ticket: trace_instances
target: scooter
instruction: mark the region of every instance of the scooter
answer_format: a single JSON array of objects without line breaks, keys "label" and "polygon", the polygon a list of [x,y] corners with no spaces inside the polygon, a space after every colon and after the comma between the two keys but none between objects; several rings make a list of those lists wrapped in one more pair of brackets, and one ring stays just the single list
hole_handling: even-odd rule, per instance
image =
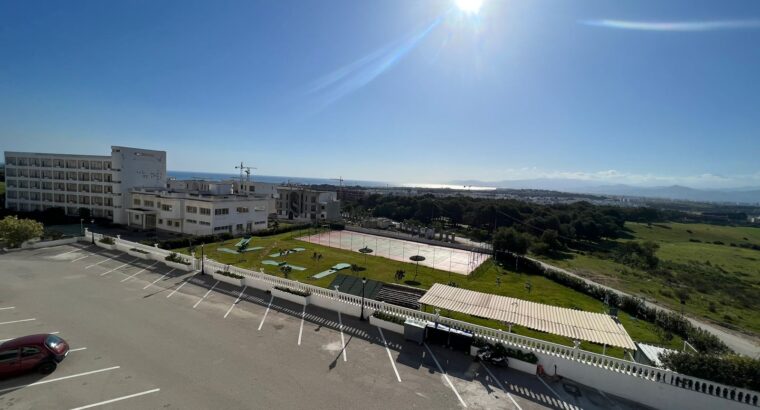
[{"label": "scooter", "polygon": [[496,366],[503,367],[508,367],[508,360],[505,355],[496,353],[490,347],[486,346],[486,347],[480,349],[476,356],[478,360],[492,364]]}]

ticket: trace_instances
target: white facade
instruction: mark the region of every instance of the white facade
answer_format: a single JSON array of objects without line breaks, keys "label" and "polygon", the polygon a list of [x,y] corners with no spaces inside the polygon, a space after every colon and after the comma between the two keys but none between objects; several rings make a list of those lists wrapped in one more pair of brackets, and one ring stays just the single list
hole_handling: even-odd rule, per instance
[{"label": "white facade", "polygon": [[[225,233],[240,234],[266,229],[269,210],[265,199],[250,196],[231,194],[229,184],[210,182],[206,191],[179,189],[157,189],[135,188],[130,193],[130,206],[127,210],[129,227],[140,229],[157,229],[179,234],[202,235]],[[202,183],[204,181],[188,181]]]},{"label": "white facade", "polygon": [[321,191],[305,187],[277,186],[279,197],[276,201],[276,211],[279,218],[302,221],[333,221],[340,220],[340,202],[337,198],[337,192],[333,191]]},{"label": "white facade", "polygon": [[63,208],[67,215],[78,215],[80,207],[89,209],[93,217],[109,219],[116,223],[126,223],[124,193],[136,186],[158,187],[164,185],[166,177],[166,152],[113,146],[111,156],[16,152],[5,152],[6,176],[6,208],[19,211],[40,211],[56,207]]}]

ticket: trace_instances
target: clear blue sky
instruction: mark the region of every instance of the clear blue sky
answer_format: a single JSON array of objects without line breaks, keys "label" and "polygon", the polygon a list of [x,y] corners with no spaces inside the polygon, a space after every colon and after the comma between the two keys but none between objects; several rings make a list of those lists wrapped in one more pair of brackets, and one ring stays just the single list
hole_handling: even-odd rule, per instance
[{"label": "clear blue sky", "polygon": [[0,149],[107,154],[111,144],[167,150],[170,169],[229,172],[240,159],[255,165],[262,174],[362,179],[401,182],[443,182],[456,179],[495,180],[558,177],[663,185],[676,182],[694,186],[760,185],[760,1],[485,0],[477,15],[465,13],[452,1],[170,1],[5,1],[0,4]]}]

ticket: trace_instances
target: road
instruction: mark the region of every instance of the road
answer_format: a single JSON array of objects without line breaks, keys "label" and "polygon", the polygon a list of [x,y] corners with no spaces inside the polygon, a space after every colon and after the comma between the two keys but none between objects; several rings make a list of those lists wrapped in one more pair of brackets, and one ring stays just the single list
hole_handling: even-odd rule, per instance
[{"label": "road", "polygon": [[[687,319],[694,325],[709,332],[717,337],[733,350],[738,353],[752,357],[760,357],[760,341],[749,336],[732,331],[717,325],[706,322],[692,317],[686,316]],[[525,256],[526,258],[537,263],[546,269],[557,271],[579,279],[589,284],[596,285],[614,292],[622,296],[635,296],[599,283],[584,277],[569,270],[555,266],[533,258]],[[675,312],[671,309],[644,299],[646,306],[669,312]]]}]

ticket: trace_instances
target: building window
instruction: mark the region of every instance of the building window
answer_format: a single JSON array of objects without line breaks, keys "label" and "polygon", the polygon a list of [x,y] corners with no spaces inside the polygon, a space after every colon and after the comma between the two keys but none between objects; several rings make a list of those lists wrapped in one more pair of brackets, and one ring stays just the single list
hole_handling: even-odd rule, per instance
[{"label": "building window", "polygon": [[248,213],[249,211],[250,210],[246,207],[238,207],[237,210],[238,213]]},{"label": "building window", "polygon": [[140,206],[141,204],[141,200],[137,198],[133,199],[133,204],[136,206]]},{"label": "building window", "polygon": [[161,210],[163,211],[167,211],[171,212],[172,210],[172,206],[168,204],[162,204],[161,206]]},{"label": "building window", "polygon": [[190,219],[186,219],[185,221],[186,223],[195,224],[198,222],[195,220]]},{"label": "building window", "polygon": [[210,209],[208,208],[199,208],[200,214],[203,215],[210,215]]},{"label": "building window", "polygon": [[144,200],[143,203],[144,206],[147,207],[154,207],[154,201],[152,201]]},{"label": "building window", "polygon": [[265,224],[268,222],[266,221],[256,221],[255,224],[258,225]]},{"label": "building window", "polygon": [[188,213],[192,213],[194,214],[198,212],[198,208],[194,206],[186,206],[186,212]]},{"label": "building window", "polygon": [[163,220],[162,219],[158,219],[158,224],[163,224]]},{"label": "building window", "polygon": [[175,221],[174,225],[176,226],[174,227],[180,227],[180,223],[179,221]]},{"label": "building window", "polygon": [[137,220],[139,220],[139,215],[134,215],[134,219]]},{"label": "building window", "polygon": [[243,224],[237,224],[236,226],[236,230],[238,231],[242,231],[243,229]]},{"label": "building window", "polygon": [[228,226],[222,226],[216,227],[215,226],[214,231],[230,231],[232,227],[231,225],[226,225]]},{"label": "building window", "polygon": [[202,221],[197,222],[201,225],[210,226],[210,222]]},{"label": "building window", "polygon": [[228,215],[229,213],[229,209],[227,208],[221,208],[219,209],[215,209],[215,215]]}]

